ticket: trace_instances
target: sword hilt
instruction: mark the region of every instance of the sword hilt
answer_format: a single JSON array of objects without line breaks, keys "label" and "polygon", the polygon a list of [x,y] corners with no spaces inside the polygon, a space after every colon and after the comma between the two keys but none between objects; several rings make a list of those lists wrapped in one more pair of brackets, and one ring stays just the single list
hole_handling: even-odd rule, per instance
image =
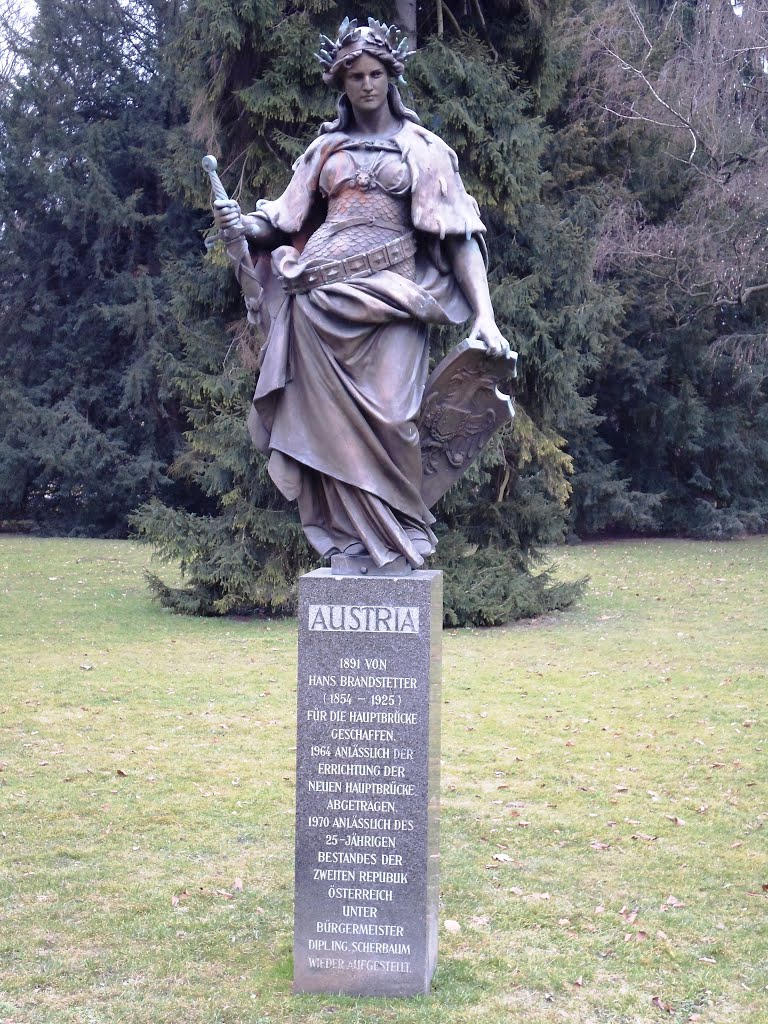
[{"label": "sword hilt", "polygon": [[209,154],[203,157],[202,162],[202,166],[206,173],[208,174],[215,199],[220,200],[228,200],[228,195],[217,173],[217,161],[215,157]]}]

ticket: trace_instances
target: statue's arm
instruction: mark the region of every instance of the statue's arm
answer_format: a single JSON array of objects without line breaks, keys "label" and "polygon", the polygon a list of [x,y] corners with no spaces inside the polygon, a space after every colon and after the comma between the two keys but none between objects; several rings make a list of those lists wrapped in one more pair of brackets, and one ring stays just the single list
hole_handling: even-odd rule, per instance
[{"label": "statue's arm", "polygon": [[325,158],[339,140],[334,141],[335,137],[325,136],[311,144],[306,153],[294,165],[292,178],[282,195],[274,201],[259,199],[254,212],[243,215],[237,202],[229,199],[214,201],[214,215],[217,227],[225,243],[246,238],[255,248],[270,251],[285,243],[293,236],[299,233],[312,212],[313,204],[317,195],[319,176]]},{"label": "statue's arm", "polygon": [[484,259],[477,241],[474,237],[468,239],[462,236],[447,236],[445,243],[454,274],[475,315],[475,319],[469,338],[482,340],[490,355],[509,357],[510,346],[497,327],[491,302]]},{"label": "statue's arm", "polygon": [[281,232],[273,226],[265,215],[258,213],[243,215],[236,200],[226,200],[216,200],[214,204],[214,216],[217,227],[226,243],[235,241],[244,236],[258,248],[269,250],[279,244],[282,238]]},{"label": "statue's arm", "polygon": [[258,247],[271,250],[283,241],[285,237],[278,229],[274,227],[265,215],[256,212],[242,217],[246,237]]}]

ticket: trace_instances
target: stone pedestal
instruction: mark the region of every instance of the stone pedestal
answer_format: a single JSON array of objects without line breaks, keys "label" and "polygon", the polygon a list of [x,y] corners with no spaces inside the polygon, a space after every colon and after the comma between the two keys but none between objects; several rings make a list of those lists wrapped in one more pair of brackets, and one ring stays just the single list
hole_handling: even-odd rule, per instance
[{"label": "stone pedestal", "polygon": [[333,576],[331,569],[320,569],[300,579],[294,962],[295,992],[382,996],[407,996],[428,993],[437,957],[439,746],[442,604],[442,573],[421,570],[402,577]]}]

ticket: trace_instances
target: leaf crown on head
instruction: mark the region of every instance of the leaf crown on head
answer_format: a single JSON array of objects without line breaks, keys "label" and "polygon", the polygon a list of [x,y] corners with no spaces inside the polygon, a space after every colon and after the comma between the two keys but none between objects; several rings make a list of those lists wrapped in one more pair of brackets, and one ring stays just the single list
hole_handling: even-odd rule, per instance
[{"label": "leaf crown on head", "polygon": [[369,17],[367,28],[359,26],[357,20],[345,17],[339,28],[337,37],[335,41],[321,34],[319,52],[314,55],[323,67],[323,80],[328,84],[333,84],[342,70],[346,68],[365,51],[371,52],[374,56],[389,58],[386,62],[397,77],[401,75],[406,61],[410,55],[407,39],[394,24],[390,26]]}]

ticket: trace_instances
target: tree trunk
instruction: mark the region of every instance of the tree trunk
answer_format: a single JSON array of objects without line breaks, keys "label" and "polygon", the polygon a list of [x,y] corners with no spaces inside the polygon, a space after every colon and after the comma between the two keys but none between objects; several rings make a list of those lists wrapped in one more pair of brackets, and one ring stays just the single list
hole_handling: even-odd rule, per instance
[{"label": "tree trunk", "polygon": [[416,0],[395,0],[396,13],[397,17],[397,25],[407,37],[410,49],[415,49],[417,45],[417,15]]}]

